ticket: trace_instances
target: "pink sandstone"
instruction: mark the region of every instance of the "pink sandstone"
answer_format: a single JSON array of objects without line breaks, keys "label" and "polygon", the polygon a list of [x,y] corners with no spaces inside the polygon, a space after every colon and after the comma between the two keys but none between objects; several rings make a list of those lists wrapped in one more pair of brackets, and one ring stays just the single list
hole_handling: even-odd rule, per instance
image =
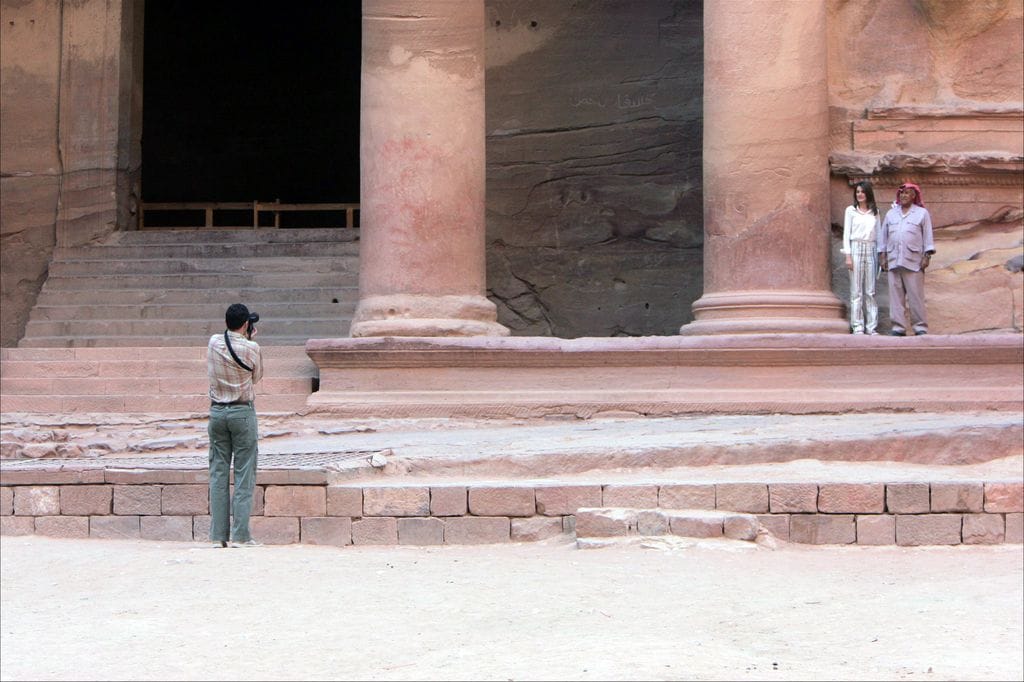
[{"label": "pink sandstone", "polygon": [[444,544],[444,531],[445,525],[442,519],[434,517],[424,518],[399,518],[397,522],[398,544],[403,545],[439,545]]},{"label": "pink sandstone", "polygon": [[862,545],[895,545],[895,516],[888,514],[871,514],[869,515],[857,515],[856,520],[856,543]]},{"label": "pink sandstone", "polygon": [[314,517],[326,515],[326,489],[318,486],[266,486],[264,493],[264,515],[286,517],[290,516],[299,517],[305,516]]},{"label": "pink sandstone", "polygon": [[351,518],[342,517],[303,517],[300,521],[300,541],[305,544],[343,546],[352,544]]},{"label": "pink sandstone", "polygon": [[368,487],[363,489],[363,516],[428,516],[430,507],[430,491],[428,487],[422,486],[398,486],[394,487],[382,486],[380,487]]},{"label": "pink sandstone", "polygon": [[958,514],[931,514],[927,515],[896,515],[896,543],[901,546],[934,545],[955,545],[961,543],[962,516]]},{"label": "pink sandstone", "polygon": [[436,486],[430,488],[430,515],[435,516],[461,516],[466,514],[468,509],[468,489],[464,486]]},{"label": "pink sandstone", "polygon": [[893,514],[905,514],[926,513],[930,512],[930,487],[928,483],[891,483],[886,486],[886,509]]},{"label": "pink sandstone", "polygon": [[984,491],[982,483],[965,483],[937,482],[931,484],[931,512],[979,512],[983,510]]},{"label": "pink sandstone", "polygon": [[885,486],[881,484],[823,484],[819,487],[818,504],[818,510],[827,513],[880,513],[885,511]]}]

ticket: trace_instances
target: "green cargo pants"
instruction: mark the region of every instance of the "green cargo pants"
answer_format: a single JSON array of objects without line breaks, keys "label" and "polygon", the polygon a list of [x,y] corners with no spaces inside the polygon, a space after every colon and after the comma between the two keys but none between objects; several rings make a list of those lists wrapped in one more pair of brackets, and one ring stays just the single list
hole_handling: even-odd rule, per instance
[{"label": "green cargo pants", "polygon": [[[255,410],[251,403],[238,405],[211,405],[208,429],[209,439],[209,487],[211,520],[210,539],[214,542],[226,541],[245,542],[251,539],[249,523],[252,506],[258,455],[258,430]],[[230,492],[230,474],[233,462],[234,472],[234,495],[232,500]],[[229,507],[231,516],[229,539]]]}]

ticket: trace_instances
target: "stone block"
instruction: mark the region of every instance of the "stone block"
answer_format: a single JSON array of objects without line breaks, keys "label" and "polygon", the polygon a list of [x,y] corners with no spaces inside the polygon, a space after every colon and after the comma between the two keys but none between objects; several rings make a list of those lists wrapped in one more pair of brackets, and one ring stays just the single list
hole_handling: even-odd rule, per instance
[{"label": "stone block", "polygon": [[193,517],[193,538],[197,541],[206,541],[210,540],[211,516],[207,515],[197,515]]},{"label": "stone block", "polygon": [[53,516],[60,515],[59,486],[32,486],[14,486],[14,495],[13,506],[14,514],[18,516]]},{"label": "stone block", "polygon": [[162,541],[193,541],[192,516],[140,516],[140,535],[142,539]]},{"label": "stone block", "polygon": [[511,535],[510,519],[506,517],[450,517],[443,519],[444,525],[444,544],[488,544],[509,542]]},{"label": "stone block", "polygon": [[603,488],[601,506],[608,508],[615,507],[642,509],[654,509],[659,507],[659,491],[657,485],[605,485]]},{"label": "stone block", "polygon": [[756,516],[748,514],[731,514],[724,517],[723,529],[723,533],[726,538],[745,541],[753,541],[757,536],[759,529],[759,524]]},{"label": "stone block", "polygon": [[14,536],[34,534],[34,521],[35,517],[29,516],[4,516],[0,518],[0,535]]},{"label": "stone block", "polygon": [[397,522],[398,544],[405,545],[440,545],[444,543],[444,523],[441,518],[431,517],[424,518],[399,518]]},{"label": "stone block", "polygon": [[930,487],[928,483],[907,482],[909,483],[891,483],[886,485],[886,510],[891,514],[914,514],[927,513],[931,510],[930,501]]},{"label": "stone block", "polygon": [[492,486],[470,487],[468,493],[468,502],[469,512],[476,516],[505,516],[528,517],[536,514],[535,495],[533,486],[525,485],[521,486]]},{"label": "stone block", "polygon": [[2,486],[0,489],[0,516],[9,516],[14,514],[14,491],[12,487],[8,486]]},{"label": "stone block", "polygon": [[856,543],[862,545],[895,545],[895,516],[888,514],[873,514],[871,515],[857,515],[856,520]]},{"label": "stone block", "polygon": [[962,543],[967,544],[999,544],[1004,542],[1005,536],[1005,522],[1002,514],[991,514],[978,513],[963,515],[962,532]]},{"label": "stone block", "polygon": [[397,526],[397,520],[393,517],[369,517],[352,521],[352,540],[354,545],[392,545],[398,543]]},{"label": "stone block", "polygon": [[1017,513],[1024,512],[1024,483],[1017,482],[984,483],[984,511],[992,513]]},{"label": "stone block", "polygon": [[510,519],[510,540],[518,542],[533,542],[543,540],[561,535],[564,529],[563,518],[555,516],[535,516],[533,517],[519,517]]},{"label": "stone block", "polygon": [[327,516],[352,517],[361,517],[363,505],[363,492],[361,487],[335,486],[326,486],[326,504]]},{"label": "stone block", "polygon": [[264,496],[264,517],[319,517],[326,516],[326,488],[322,486],[280,485],[270,485],[265,487]]},{"label": "stone block", "polygon": [[60,493],[61,515],[72,516],[110,515],[112,508],[112,486],[106,485],[66,485],[60,487]]},{"label": "stone block", "polygon": [[91,517],[89,521],[89,536],[97,539],[137,539],[141,537],[141,530],[140,517],[133,515],[125,515],[121,516],[99,516]]},{"label": "stone block", "polygon": [[430,515],[435,516],[464,516],[468,510],[468,489],[464,486],[438,486],[430,488]]},{"label": "stone block", "polygon": [[[265,495],[265,486],[255,485],[253,491],[253,505],[252,507],[251,516],[260,516],[264,515],[265,507],[264,501]],[[231,486],[232,496],[234,493],[234,486]]]},{"label": "stone block", "polygon": [[929,514],[925,515],[896,515],[896,543],[901,546],[938,545],[953,545],[961,543],[962,516],[958,514]]},{"label": "stone block", "polygon": [[574,531],[577,537],[617,537],[629,535],[636,531],[636,511],[631,509],[580,508],[574,516]]},{"label": "stone block", "polygon": [[250,531],[253,539],[267,545],[283,545],[300,543],[300,526],[298,517],[274,516],[276,517],[263,516],[259,517],[252,517],[250,521]]},{"label": "stone block", "polygon": [[670,528],[669,519],[662,511],[645,509],[637,512],[636,517],[636,532],[640,535],[651,536],[664,535],[669,533]]},{"label": "stone block", "polygon": [[727,483],[716,485],[716,509],[728,511],[755,513],[765,513],[769,511],[769,499],[768,486],[764,484],[748,483]]},{"label": "stone block", "polygon": [[790,537],[789,527],[790,525],[790,515],[786,514],[763,514],[756,516],[762,529],[780,540],[788,541]]},{"label": "stone block", "polygon": [[363,511],[362,516],[399,516],[406,517],[415,516],[424,517],[430,514],[430,489],[425,486],[382,486],[380,487],[364,487],[363,492]]},{"label": "stone block", "polygon": [[931,484],[931,512],[981,512],[984,507],[984,489],[982,483],[944,482],[936,482]]},{"label": "stone block", "polygon": [[793,514],[790,519],[790,541],[795,543],[810,544],[851,544],[856,542],[856,534],[855,517],[851,515],[809,514]]},{"label": "stone block", "polygon": [[113,490],[113,514],[118,515],[161,515],[161,486],[155,485],[114,485]]},{"label": "stone block", "polygon": [[328,517],[305,517],[300,519],[300,541],[305,544],[339,546],[352,545],[352,522],[350,517]]},{"label": "stone block", "polygon": [[1005,516],[1005,537],[1004,541],[1007,543],[1019,544],[1024,543],[1024,513],[1007,513]]},{"label": "stone block", "polygon": [[688,513],[676,513],[669,515],[670,530],[673,535],[686,537],[701,538],[711,538],[722,537],[724,532],[724,515],[714,513],[704,514],[690,512]]},{"label": "stone block", "polygon": [[535,488],[536,509],[538,514],[546,516],[561,516],[575,513],[577,509],[598,507],[602,506],[602,489],[600,485],[566,485],[564,486],[542,486]]},{"label": "stone block", "polygon": [[658,506],[667,509],[687,509],[712,510],[716,508],[716,493],[714,484],[671,484],[660,486],[658,494]]},{"label": "stone block", "polygon": [[562,518],[562,532],[571,535],[575,535],[576,531],[576,515],[569,515]]},{"label": "stone block", "polygon": [[797,513],[801,512],[810,513],[818,511],[818,485],[811,483],[780,483],[769,485],[769,511],[773,513]]},{"label": "stone block", "polygon": [[880,483],[853,483],[847,484],[833,483],[819,485],[818,504],[818,511],[822,513],[869,514],[883,513],[885,509],[885,485]]},{"label": "stone block", "polygon": [[162,487],[161,496],[161,514],[171,516],[177,515],[182,516],[201,515],[209,513],[209,485],[182,484],[180,485],[167,485]]},{"label": "stone block", "polygon": [[85,516],[41,516],[35,518],[35,534],[63,538],[84,538],[89,537],[89,518]]}]

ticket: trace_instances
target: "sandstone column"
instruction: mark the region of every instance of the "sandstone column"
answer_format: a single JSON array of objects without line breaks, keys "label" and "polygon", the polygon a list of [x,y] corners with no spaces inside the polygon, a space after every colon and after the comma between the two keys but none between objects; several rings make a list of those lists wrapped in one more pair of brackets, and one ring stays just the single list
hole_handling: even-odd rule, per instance
[{"label": "sandstone column", "polygon": [[693,306],[695,321],[682,327],[681,334],[780,333],[848,332],[841,305],[830,289],[830,271],[826,3],[818,0],[706,0],[704,7],[704,128],[703,151],[704,230],[704,294]]},{"label": "sandstone column", "polygon": [[485,219],[484,0],[363,0],[362,92],[361,97],[361,211],[360,298],[351,329],[351,336],[453,336],[508,335],[508,330],[496,322],[496,307],[485,297]]}]

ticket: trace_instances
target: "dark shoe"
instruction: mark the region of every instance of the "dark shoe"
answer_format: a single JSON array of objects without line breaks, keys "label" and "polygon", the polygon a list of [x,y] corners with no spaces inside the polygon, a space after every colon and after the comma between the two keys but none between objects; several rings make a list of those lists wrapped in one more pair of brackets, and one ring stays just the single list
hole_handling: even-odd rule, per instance
[{"label": "dark shoe", "polygon": [[928,332],[925,330],[921,330],[923,331],[915,331],[915,335],[919,336],[922,335],[926,335]]},{"label": "dark shoe", "polygon": [[907,332],[894,330],[890,332],[890,336],[902,337],[906,337],[906,333]]}]

